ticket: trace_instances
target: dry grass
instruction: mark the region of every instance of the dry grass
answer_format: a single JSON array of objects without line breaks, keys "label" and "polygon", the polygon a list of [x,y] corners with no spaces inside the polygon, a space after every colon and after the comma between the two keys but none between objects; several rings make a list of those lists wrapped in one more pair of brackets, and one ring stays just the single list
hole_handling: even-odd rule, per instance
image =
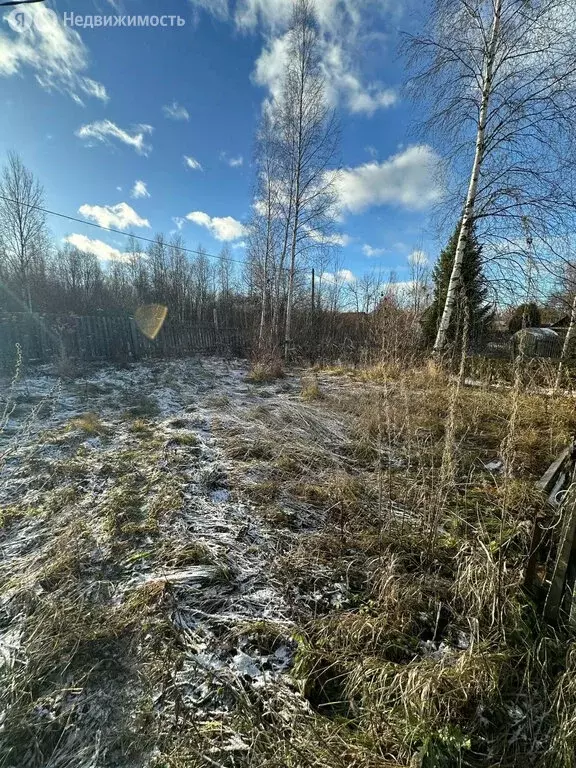
[{"label": "dry grass", "polygon": [[263,482],[247,484],[243,487],[242,491],[249,499],[257,504],[269,504],[277,499],[280,491],[280,486],[278,482],[272,481],[261,481]]},{"label": "dry grass", "polygon": [[129,427],[130,432],[131,432],[142,437],[150,437],[153,433],[153,429],[152,424],[148,421],[142,418],[135,418],[131,423]]},{"label": "dry grass", "polygon": [[108,433],[108,429],[102,422],[99,416],[93,412],[88,412],[71,420],[70,425],[73,429],[81,430],[91,436],[102,436]]},{"label": "dry grass", "polygon": [[175,434],[171,439],[171,443],[182,446],[185,446],[190,448],[199,446],[199,441],[198,436],[193,432],[189,431]]},{"label": "dry grass", "polygon": [[323,396],[317,377],[313,375],[311,376],[303,377],[302,382],[301,397],[306,401],[313,401],[321,399]]},{"label": "dry grass", "polygon": [[[544,501],[532,484],[570,438],[576,422],[572,399],[506,390],[460,389],[454,402],[454,473],[449,486],[443,486],[441,466],[452,383],[437,366],[406,372],[396,364],[352,375],[376,388],[359,397],[357,389],[329,404],[351,419],[354,439],[346,449],[348,471],[308,474],[303,466],[287,459],[282,493],[326,513],[322,529],[302,538],[278,563],[278,573],[298,608],[300,632],[297,658],[293,673],[318,719],[292,734],[304,748],[314,749],[321,725],[347,723],[337,734],[325,729],[326,750],[317,764],[341,766],[344,753],[349,765],[369,765],[360,745],[370,744],[371,756],[392,757],[401,765],[442,766],[545,765],[573,768],[572,716],[553,709],[573,697],[567,674],[557,683],[565,652],[554,631],[543,625],[522,586],[533,514],[544,511]],[[506,476],[484,465],[500,456],[507,439],[513,473]],[[550,737],[558,747],[553,757],[546,747]],[[341,752],[337,758],[333,752],[340,739]]]},{"label": "dry grass", "polygon": [[[165,556],[163,566],[210,562],[210,553],[200,544],[173,542],[169,546],[150,546],[151,536],[158,537],[159,521],[172,515],[181,505],[180,491],[184,480],[166,460],[161,474],[155,471],[163,448],[149,439],[148,429],[139,424],[130,441],[141,438],[136,447],[116,452],[109,464],[97,462],[81,448],[71,458],[55,463],[53,483],[43,481],[37,494],[38,505],[34,510],[14,505],[2,509],[3,524],[14,526],[9,543],[21,550],[14,562],[0,562],[0,640],[3,662],[0,672],[0,711],[2,715],[0,765],[34,768],[94,764],[103,748],[107,760],[117,765],[140,765],[149,760],[150,751],[160,740],[161,726],[153,705],[153,690],[166,685],[168,670],[174,667],[178,653],[177,636],[169,617],[171,600],[169,584],[159,579],[138,585],[127,583],[125,570]],[[87,414],[72,425],[88,434],[101,434],[101,422],[96,414]],[[26,536],[30,523],[37,535],[27,543]],[[4,632],[14,626],[13,640]],[[96,495],[90,489],[95,482],[100,489]]]},{"label": "dry grass", "polygon": [[247,380],[252,383],[268,383],[284,377],[283,363],[281,358],[272,355],[268,356],[263,356],[259,359],[253,361],[250,372],[247,376]]},{"label": "dry grass", "polygon": [[[443,436],[449,409],[450,388],[444,379],[433,373],[429,378],[426,371],[408,373],[405,379],[399,378],[389,384],[388,406],[389,432],[401,451],[412,450],[416,441],[421,447],[427,440],[430,451],[413,450],[414,458],[421,463],[437,459],[437,449]],[[553,397],[543,394],[520,393],[512,447],[514,469],[517,474],[528,476],[538,476],[570,440],[576,429],[576,410],[572,397]],[[459,394],[455,412],[455,440],[465,464],[478,459],[489,461],[499,456],[502,443],[508,432],[514,394],[512,390],[492,390],[476,387],[465,387]],[[380,428],[377,397],[364,399],[364,411],[359,402],[344,404],[358,415],[358,437],[367,437],[374,441]]]},{"label": "dry grass", "polygon": [[[10,616],[26,615],[17,678],[0,692],[0,704],[9,704],[0,766],[88,765],[97,730],[110,765],[164,768],[266,768],[511,767],[574,768],[575,657],[563,629],[546,627],[522,585],[534,515],[541,512],[549,525],[554,520],[532,483],[570,437],[576,423],[572,399],[508,390],[465,387],[455,394],[451,378],[435,365],[409,371],[394,363],[340,377],[344,371],[314,373],[313,383],[329,397],[296,397],[250,411],[241,422],[231,408],[217,434],[234,473],[234,490],[261,518],[274,544],[266,572],[286,597],[286,616],[239,622],[231,630],[222,624],[217,638],[221,648],[255,648],[262,657],[274,654],[282,644],[296,649],[290,686],[279,680],[256,686],[246,675],[240,682],[215,669],[214,677],[227,704],[207,714],[180,694],[192,683],[187,662],[201,654],[205,637],[193,624],[179,633],[179,600],[199,596],[216,607],[228,591],[243,599],[217,546],[167,533],[167,523],[181,511],[190,463],[185,448],[198,448],[186,422],[170,424],[183,431],[156,442],[151,420],[133,419],[129,445],[96,470],[81,451],[59,464],[57,480],[76,484],[76,494],[60,496],[57,487],[46,490],[36,512],[14,506],[2,510],[6,525],[20,525],[34,514],[54,517],[53,538],[43,549],[26,584],[0,584],[15,591]],[[162,576],[125,584],[120,578],[129,566],[146,569],[152,564],[161,572],[204,565],[215,573],[207,587],[179,590]],[[454,421],[450,483],[442,473],[446,426],[452,402]],[[88,501],[87,493],[96,471],[99,493]],[[89,524],[78,523],[80,508],[91,515]],[[485,465],[500,458],[507,471]],[[80,742],[71,740],[81,723]]]}]

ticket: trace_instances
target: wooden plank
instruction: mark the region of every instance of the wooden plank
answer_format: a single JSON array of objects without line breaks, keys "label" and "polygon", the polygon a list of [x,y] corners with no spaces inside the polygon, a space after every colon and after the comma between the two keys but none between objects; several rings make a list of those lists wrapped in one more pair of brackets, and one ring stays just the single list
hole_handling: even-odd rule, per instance
[{"label": "wooden plank", "polygon": [[86,360],[91,357],[90,342],[90,333],[88,317],[82,315],[79,330],[79,349],[82,359]]},{"label": "wooden plank", "polygon": [[548,494],[554,487],[556,483],[557,477],[563,469],[566,462],[572,458],[574,450],[574,443],[563,450],[559,456],[555,460],[536,484],[536,488]]},{"label": "wooden plank", "polygon": [[558,621],[564,590],[566,578],[574,545],[574,541],[576,533],[576,499],[573,492],[562,506],[562,526],[557,555],[550,584],[544,606],[544,617],[551,621]]},{"label": "wooden plank", "polygon": [[87,335],[86,333],[87,347],[87,359],[95,359],[97,355],[96,340],[95,342],[94,331],[93,318],[90,316],[86,316],[86,327]]},{"label": "wooden plank", "polygon": [[536,591],[539,585],[536,577],[539,560],[539,552],[542,539],[542,516],[537,514],[534,520],[532,532],[529,556],[524,575],[524,585],[528,591],[532,592]]},{"label": "wooden plank", "polygon": [[105,357],[109,359],[113,358],[115,352],[112,333],[111,334],[109,319],[107,315],[102,315],[101,320],[102,328],[105,347]]},{"label": "wooden plank", "polygon": [[129,344],[131,352],[133,359],[138,359],[140,356],[140,349],[138,335],[138,330],[135,321],[131,316],[128,320],[129,340]]}]

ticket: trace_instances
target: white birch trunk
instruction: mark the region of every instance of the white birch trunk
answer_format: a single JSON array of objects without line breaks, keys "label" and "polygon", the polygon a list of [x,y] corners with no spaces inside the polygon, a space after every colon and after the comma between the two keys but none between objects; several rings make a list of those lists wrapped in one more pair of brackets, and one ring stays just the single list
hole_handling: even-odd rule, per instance
[{"label": "white birch trunk", "polygon": [[270,182],[269,178],[267,190],[268,191],[267,208],[266,241],[265,250],[265,255],[263,269],[263,281],[261,301],[261,312],[259,332],[259,347],[262,348],[264,337],[267,303],[268,279],[269,264],[271,247],[271,234],[272,218],[273,214],[272,209]]},{"label": "white birch trunk", "polygon": [[483,83],[475,152],[455,256],[445,303],[434,346],[434,354],[441,354],[446,345],[448,331],[460,285],[462,264],[468,239],[471,233],[471,225],[473,221],[477,188],[485,150],[485,133],[487,121],[489,104],[493,85],[493,70],[497,44],[499,36],[502,7],[502,0],[495,0],[493,17],[490,38],[485,56]]},{"label": "white birch trunk", "polygon": [[295,143],[296,149],[296,161],[294,179],[294,222],[291,241],[290,266],[285,328],[284,357],[287,361],[290,352],[292,327],[292,315],[294,296],[294,286],[296,254],[300,223],[299,219],[301,204],[301,184],[303,141],[304,102],[306,73],[306,53],[303,42],[299,52],[300,56],[299,70],[297,114],[298,118],[298,130]]},{"label": "white birch trunk", "polygon": [[299,221],[299,208],[298,204],[299,188],[299,179],[297,179],[296,186],[296,201],[297,201],[294,219],[294,226],[292,234],[291,253],[289,280],[287,301],[285,331],[284,356],[287,360],[290,352],[292,323],[292,315],[295,271],[296,249]]}]

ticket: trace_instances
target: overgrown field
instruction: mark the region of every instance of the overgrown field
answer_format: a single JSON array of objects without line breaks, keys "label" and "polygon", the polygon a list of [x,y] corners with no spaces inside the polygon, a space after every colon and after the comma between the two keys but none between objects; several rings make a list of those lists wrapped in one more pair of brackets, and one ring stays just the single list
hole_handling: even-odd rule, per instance
[{"label": "overgrown field", "polygon": [[394,766],[574,766],[576,739],[576,655],[567,636],[543,624],[535,601],[522,587],[534,515],[540,511],[553,531],[556,517],[533,483],[576,431],[575,400],[479,387],[457,388],[445,374],[431,367],[408,372],[390,365],[368,370],[269,371],[239,362],[192,359],[87,371],[83,377],[59,382],[48,368],[31,372],[3,388],[7,404],[0,432],[0,768],[193,768],[197,766],[323,768]]}]

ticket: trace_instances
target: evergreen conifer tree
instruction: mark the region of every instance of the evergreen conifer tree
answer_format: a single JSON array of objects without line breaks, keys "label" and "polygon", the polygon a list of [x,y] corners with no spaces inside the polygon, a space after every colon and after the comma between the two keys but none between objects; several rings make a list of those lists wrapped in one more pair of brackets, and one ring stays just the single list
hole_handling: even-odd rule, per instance
[{"label": "evergreen conifer tree", "polygon": [[[482,250],[477,241],[473,227],[471,236],[467,243],[462,265],[462,281],[469,312],[469,339],[477,342],[485,332],[493,316],[493,310],[487,300],[488,290],[482,268]],[[460,226],[457,226],[447,245],[441,253],[432,273],[434,288],[433,302],[423,315],[421,323],[426,344],[430,347],[434,342],[444,307],[458,240]],[[448,333],[449,340],[453,343],[461,337],[464,318],[463,295],[458,300]]]}]

